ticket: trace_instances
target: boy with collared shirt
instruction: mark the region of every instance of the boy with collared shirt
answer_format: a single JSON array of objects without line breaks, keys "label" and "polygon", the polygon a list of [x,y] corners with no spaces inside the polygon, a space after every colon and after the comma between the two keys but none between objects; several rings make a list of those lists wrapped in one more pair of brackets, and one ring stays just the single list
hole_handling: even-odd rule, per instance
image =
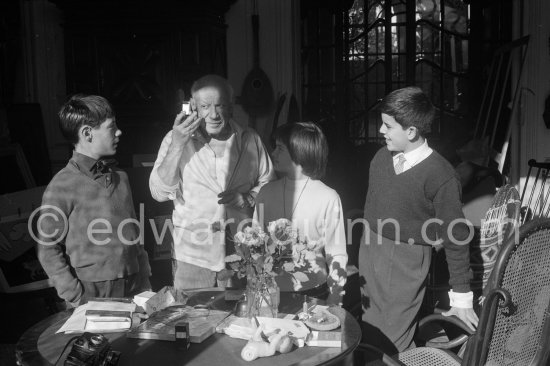
[{"label": "boy with collared shirt", "polygon": [[122,132],[117,127],[113,110],[108,101],[100,96],[75,95],[59,110],[60,128],[67,140],[74,145],[73,155],[66,166],[50,182],[43,196],[41,215],[38,224],[39,239],[38,258],[61,298],[74,305],[82,304],[92,297],[128,297],[149,289],[150,267],[147,254],[140,243],[141,237],[135,214],[128,178],[126,173],[114,167],[114,160],[104,158],[114,155]]},{"label": "boy with collared shirt", "polygon": [[460,183],[452,166],[440,155],[429,147],[425,135],[429,129],[435,113],[434,106],[426,95],[418,87],[407,87],[388,94],[383,100],[380,107],[382,122],[380,132],[384,135],[387,146],[379,150],[371,162],[369,184],[364,213],[369,226],[366,230],[359,253],[359,265],[360,275],[364,281],[362,288],[363,321],[366,328],[364,334],[365,341],[378,346],[390,353],[399,352],[414,346],[413,338],[417,325],[416,320],[425,292],[427,274],[430,265],[432,246],[440,238],[446,253],[452,289],[449,294],[452,308],[444,315],[456,315],[473,329],[477,325],[478,319],[472,307],[472,293],[469,286],[470,279],[468,239],[470,235],[468,227],[463,220]]}]

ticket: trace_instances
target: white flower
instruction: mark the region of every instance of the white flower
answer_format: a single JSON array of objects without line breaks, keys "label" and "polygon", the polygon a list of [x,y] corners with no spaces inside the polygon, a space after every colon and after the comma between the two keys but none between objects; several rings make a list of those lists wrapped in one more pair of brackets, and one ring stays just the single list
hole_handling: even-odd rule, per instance
[{"label": "white flower", "polygon": [[294,279],[300,282],[305,282],[309,281],[309,277],[305,274],[302,272],[294,272],[296,273],[292,273]]},{"label": "white flower", "polygon": [[298,291],[304,286],[302,286],[300,281],[296,280],[295,278],[291,278],[293,283],[293,287],[294,291]]},{"label": "white flower", "polygon": [[256,226],[251,227],[246,227],[243,231],[237,232],[234,236],[234,241],[240,244],[243,244],[249,246],[262,246],[265,242],[266,235],[260,227]]},{"label": "white flower", "polygon": [[308,261],[315,261],[317,257],[317,254],[315,252],[309,251],[305,251],[304,255],[304,259]]},{"label": "white flower", "polygon": [[271,238],[276,244],[281,246],[290,244],[296,241],[297,235],[297,231],[293,228],[292,223],[290,220],[282,218],[272,222],[268,223],[268,231]]},{"label": "white flower", "polygon": [[342,287],[344,286],[346,282],[346,278],[338,275],[338,270],[332,270],[330,274],[330,278],[339,286]]},{"label": "white flower", "polygon": [[235,254],[231,254],[231,255],[225,257],[225,262],[227,263],[236,262],[242,260],[242,259],[239,255]]},{"label": "white flower", "polygon": [[286,272],[293,272],[295,267],[294,263],[292,262],[285,262],[283,265],[283,270]]}]

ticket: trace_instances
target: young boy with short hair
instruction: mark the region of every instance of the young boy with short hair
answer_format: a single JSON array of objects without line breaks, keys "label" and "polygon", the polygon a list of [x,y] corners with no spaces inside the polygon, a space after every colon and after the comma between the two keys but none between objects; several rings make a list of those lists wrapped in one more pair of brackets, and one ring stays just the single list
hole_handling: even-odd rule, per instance
[{"label": "young boy with short hair", "polygon": [[68,141],[74,145],[73,155],[66,166],[50,182],[43,196],[41,215],[37,221],[39,237],[38,257],[45,271],[53,283],[60,297],[75,306],[84,303],[92,297],[128,297],[149,289],[150,267],[147,254],[140,243],[141,237],[137,223],[130,187],[126,173],[114,167],[114,160],[104,158],[114,155],[122,132],[118,129],[112,107],[104,97],[92,95],[75,95],[61,107],[59,114],[61,131]]},{"label": "young boy with short hair", "polygon": [[452,289],[449,294],[452,309],[444,315],[456,315],[473,329],[477,325],[478,319],[472,307],[472,294],[470,290],[469,251],[468,245],[470,234],[461,209],[461,186],[453,168],[443,157],[429,147],[425,137],[433,120],[435,109],[428,97],[418,87],[408,87],[391,92],[383,99],[380,107],[382,122],[380,133],[385,137],[386,147],[379,150],[371,162],[368,192],[365,205],[364,216],[368,223],[359,251],[359,268],[362,285],[362,299],[365,342],[379,346],[390,353],[401,351],[414,346],[413,338],[416,328],[416,319],[425,293],[426,281],[431,259],[432,247],[440,238],[446,253]]}]

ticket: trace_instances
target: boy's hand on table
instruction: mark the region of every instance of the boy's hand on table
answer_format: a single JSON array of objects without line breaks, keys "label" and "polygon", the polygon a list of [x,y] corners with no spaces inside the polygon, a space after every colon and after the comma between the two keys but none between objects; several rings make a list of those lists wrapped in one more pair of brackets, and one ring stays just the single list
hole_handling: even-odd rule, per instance
[{"label": "boy's hand on table", "polygon": [[478,325],[479,320],[477,315],[472,308],[463,308],[453,307],[448,311],[443,313],[444,316],[454,316],[458,317],[462,321],[473,331],[475,331]]}]

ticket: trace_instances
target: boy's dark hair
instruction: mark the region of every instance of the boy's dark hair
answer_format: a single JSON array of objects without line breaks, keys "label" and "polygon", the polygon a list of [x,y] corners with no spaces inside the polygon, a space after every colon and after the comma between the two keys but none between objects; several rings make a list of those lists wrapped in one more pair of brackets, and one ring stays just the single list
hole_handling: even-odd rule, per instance
[{"label": "boy's dark hair", "polygon": [[115,118],[115,114],[111,105],[105,98],[95,95],[76,94],[71,97],[61,108],[58,114],[60,121],[60,128],[65,138],[74,145],[78,144],[79,138],[78,134],[81,127],[85,125],[94,128],[98,126],[108,118]]},{"label": "boy's dark hair", "polygon": [[319,179],[324,176],[328,158],[328,144],[325,136],[320,128],[315,123],[309,122],[298,122],[294,123],[287,123],[279,127],[275,132],[275,140],[284,144],[288,150],[291,158],[293,162],[302,166],[304,174],[313,179]]},{"label": "boy's dark hair", "polygon": [[406,87],[393,91],[383,98],[379,107],[379,111],[392,117],[405,129],[412,126],[417,128],[420,135],[424,136],[429,132],[435,113],[435,108],[430,99],[419,87]]}]

